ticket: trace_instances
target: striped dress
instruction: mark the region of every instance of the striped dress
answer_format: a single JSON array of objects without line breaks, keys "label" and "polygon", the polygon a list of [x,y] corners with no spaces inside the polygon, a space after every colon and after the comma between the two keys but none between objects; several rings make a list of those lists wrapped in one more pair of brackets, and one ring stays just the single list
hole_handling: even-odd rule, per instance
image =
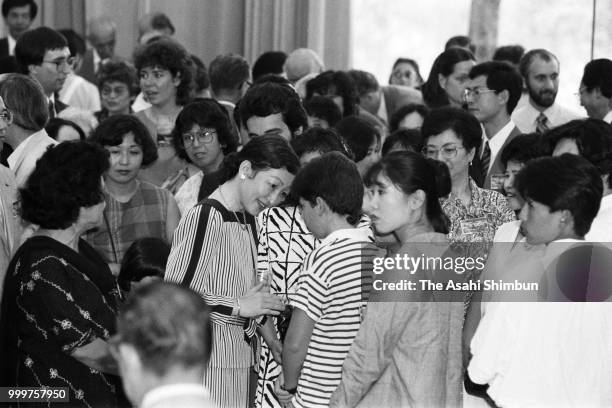
[{"label": "striped dress", "polygon": [[343,362],[359,329],[363,310],[368,296],[362,290],[371,277],[373,262],[378,250],[371,242],[369,230],[360,228],[337,230],[322,240],[320,246],[306,257],[299,277],[297,293],[289,297],[291,305],[301,310],[315,322],[305,358],[301,370],[296,393],[292,401],[293,407],[329,407],[330,397],[340,382]]},{"label": "striped dress", "polygon": [[213,326],[213,347],[211,357],[204,381],[206,388],[210,390],[212,402],[221,407],[249,407],[248,392],[249,370],[254,364],[253,341],[247,342],[255,333],[255,322],[249,319],[231,316],[234,299],[244,295],[256,282],[256,229],[254,217],[228,211],[219,201],[206,199],[188,211],[179,223],[175,233],[164,279],[187,286],[201,294],[207,303],[212,308],[211,319]]},{"label": "striped dress", "polygon": [[[289,207],[273,207],[261,212],[258,217],[259,237],[257,267],[258,273],[270,273],[272,277],[271,282],[271,288],[272,292],[286,297],[289,290],[296,287],[300,269],[305,258],[316,246],[319,242],[308,230],[299,210],[295,206]],[[282,370],[273,358],[272,354],[266,343],[262,340],[259,361],[259,365],[257,389],[255,403],[256,407],[280,408],[281,405],[274,392],[274,382]],[[276,328],[276,318],[268,316],[274,320],[274,327]]]}]

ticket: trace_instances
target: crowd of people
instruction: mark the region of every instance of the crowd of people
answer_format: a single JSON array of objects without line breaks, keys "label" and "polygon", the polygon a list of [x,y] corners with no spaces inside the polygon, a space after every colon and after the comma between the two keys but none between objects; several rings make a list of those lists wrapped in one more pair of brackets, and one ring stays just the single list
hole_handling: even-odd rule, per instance
[{"label": "crowd of people", "polygon": [[[586,63],[578,91],[586,116],[558,104],[560,61],[546,49],[525,50],[519,45],[499,47],[492,60],[477,61],[469,37],[451,37],[425,79],[416,60],[402,56],[392,65],[387,86],[366,70],[326,70],[324,62],[312,49],[266,52],[252,63],[234,53],[215,56],[207,65],[173,38],[174,26],[164,13],[146,14],[139,23],[139,44],[129,58],[115,56],[116,25],[106,16],[89,21],[86,41],[74,31],[30,26],[38,11],[34,0],[3,0],[2,11],[10,34],[0,44],[0,387],[66,388],[70,407],[435,407],[612,406],[612,254],[612,60],[599,58]],[[409,271],[396,264],[378,278],[377,261],[423,257],[447,257],[467,255],[483,261],[483,268],[463,273],[422,267]],[[537,282],[539,290],[519,298],[507,291],[486,291],[475,282]],[[381,279],[388,289],[398,282],[448,282],[447,274],[466,287],[445,291],[427,286],[379,291],[372,280]],[[13,406],[36,406],[32,401],[15,401]]]}]

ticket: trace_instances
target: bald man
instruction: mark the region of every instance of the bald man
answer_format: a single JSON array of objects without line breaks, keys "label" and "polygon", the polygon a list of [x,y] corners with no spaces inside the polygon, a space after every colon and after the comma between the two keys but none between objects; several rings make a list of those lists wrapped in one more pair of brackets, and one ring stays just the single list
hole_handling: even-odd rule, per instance
[{"label": "bald man", "polygon": [[100,63],[114,56],[116,40],[116,25],[109,17],[101,16],[93,19],[89,22],[88,29],[88,34],[87,38],[93,49],[88,50],[83,57],[83,62],[78,74],[90,82],[96,83],[96,76]]}]

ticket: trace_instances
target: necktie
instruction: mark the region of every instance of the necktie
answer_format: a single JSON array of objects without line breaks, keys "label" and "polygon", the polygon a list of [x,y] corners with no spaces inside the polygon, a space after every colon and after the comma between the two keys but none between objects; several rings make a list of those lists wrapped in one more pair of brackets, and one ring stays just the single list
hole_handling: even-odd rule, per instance
[{"label": "necktie", "polygon": [[51,101],[50,100],[48,105],[49,115],[49,119],[51,119],[55,118],[55,110],[54,103]]},{"label": "necktie", "polygon": [[486,178],[488,172],[491,154],[491,151],[487,140],[485,144],[481,157],[481,166],[483,178],[483,181],[485,177]]},{"label": "necktie", "polygon": [[540,113],[536,120],[536,132],[540,134],[542,134],[547,131],[549,130],[548,121],[548,119],[544,113]]}]

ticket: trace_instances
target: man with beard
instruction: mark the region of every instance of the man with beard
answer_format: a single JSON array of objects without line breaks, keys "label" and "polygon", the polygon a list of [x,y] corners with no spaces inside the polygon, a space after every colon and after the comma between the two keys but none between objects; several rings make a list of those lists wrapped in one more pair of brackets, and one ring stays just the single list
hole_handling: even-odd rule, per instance
[{"label": "man with beard", "polygon": [[521,59],[519,68],[529,94],[528,103],[514,111],[512,119],[522,133],[530,133],[535,132],[542,133],[549,129],[581,117],[580,115],[562,106],[555,102],[559,84],[559,61],[555,55],[545,49],[535,49],[526,53]]}]

